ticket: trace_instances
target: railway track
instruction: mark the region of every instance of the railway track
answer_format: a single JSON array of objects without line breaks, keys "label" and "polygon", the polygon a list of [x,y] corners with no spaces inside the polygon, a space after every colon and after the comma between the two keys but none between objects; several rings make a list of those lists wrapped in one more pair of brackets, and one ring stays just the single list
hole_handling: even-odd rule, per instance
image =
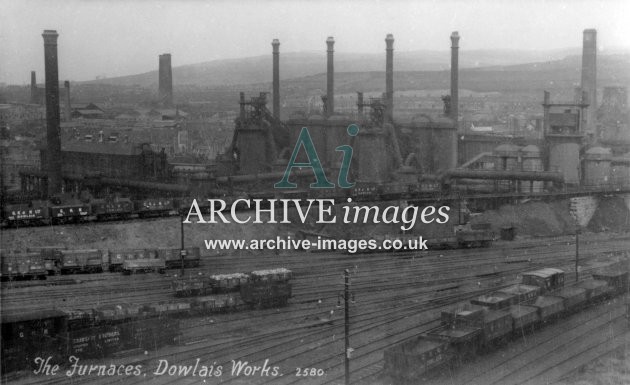
[{"label": "railway track", "polygon": [[[155,362],[162,357],[169,357],[170,363],[186,363],[197,356],[228,364],[231,359],[241,358],[255,362],[266,356],[273,362],[282,363],[283,367],[323,365],[328,368],[324,379],[333,378],[342,362],[342,326],[340,317],[332,323],[310,328],[298,322],[309,316],[325,314],[331,308],[340,313],[335,306],[337,295],[342,289],[341,280],[341,269],[357,267],[352,281],[357,301],[352,317],[351,341],[357,349],[352,368],[364,362],[368,371],[378,371],[384,347],[410,336],[425,331],[435,323],[434,314],[440,308],[465,299],[461,288],[496,289],[496,281],[505,276],[506,284],[520,271],[546,265],[571,265],[573,249],[567,238],[541,243],[510,249],[500,248],[445,251],[432,251],[420,258],[414,258],[412,253],[345,255],[323,253],[289,256],[261,256],[244,258],[224,257],[202,260],[202,269],[208,268],[210,264],[218,270],[231,267],[252,263],[268,266],[275,261],[296,271],[294,298],[288,308],[261,310],[194,318],[182,320],[183,346],[170,347],[138,357],[115,359],[115,362]],[[596,254],[627,249],[627,237],[605,242],[595,239],[592,244],[581,243],[584,261],[594,262]],[[115,298],[118,290],[126,290],[129,295],[131,282],[121,277],[112,276],[101,282],[109,282],[106,290],[99,289],[98,280],[93,276],[85,282],[95,281],[91,300],[95,292]],[[134,299],[146,295],[148,291],[165,285],[161,276],[136,276]],[[162,383],[176,383],[178,378],[151,376],[152,380]],[[121,379],[97,379],[99,384],[119,383]],[[27,300],[33,293],[23,293],[15,298],[15,302]],[[231,379],[228,375],[220,380],[237,383],[245,381],[242,377]],[[54,383],[54,379],[31,378],[38,383]],[[95,380],[74,378],[75,383],[90,382]],[[289,374],[280,380],[284,383],[292,383]],[[125,379],[125,383],[142,382],[143,379]],[[504,263],[506,258],[515,261],[522,260],[516,263]],[[497,264],[508,267],[494,271]],[[458,287],[439,292],[450,285]],[[418,323],[413,327],[409,324],[411,319]],[[9,292],[19,292],[25,289],[14,289]],[[266,379],[255,379],[261,384]],[[6,294],[3,290],[3,307]]]}]

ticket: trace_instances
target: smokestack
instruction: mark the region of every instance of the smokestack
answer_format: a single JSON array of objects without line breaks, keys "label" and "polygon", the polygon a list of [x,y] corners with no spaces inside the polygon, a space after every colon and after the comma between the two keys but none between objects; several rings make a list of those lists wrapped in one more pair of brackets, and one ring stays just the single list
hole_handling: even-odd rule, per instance
[{"label": "smokestack", "polygon": [[386,83],[385,102],[386,106],[385,113],[385,123],[393,123],[393,55],[393,47],[394,39],[392,34],[388,34],[385,39],[386,45]]},{"label": "smokestack", "polygon": [[550,101],[550,94],[548,91],[544,91],[543,112],[544,112],[543,121],[543,133],[546,135],[549,131],[549,123]]},{"label": "smokestack", "polygon": [[458,94],[458,57],[459,41],[460,37],[457,31],[453,31],[450,37],[451,41],[451,110],[451,117],[454,121],[457,128],[458,126],[458,109],[459,105]]},{"label": "smokestack", "polygon": [[47,149],[48,193],[49,196],[60,193],[62,189],[61,156],[60,125],[59,89],[58,70],[57,41],[58,35],[55,30],[44,30],[42,35],[44,40],[45,68],[45,84],[46,106],[47,132]]},{"label": "smokestack", "polygon": [[588,101],[589,105],[586,112],[586,132],[589,133],[594,134],[596,129],[596,112],[597,108],[596,79],[596,69],[597,31],[594,29],[587,29],[583,31],[583,48],[582,63],[581,86],[582,90],[588,94]]},{"label": "smokestack", "polygon": [[240,114],[241,124],[243,124],[246,116],[245,105],[245,96],[244,92],[240,92],[239,95]]},{"label": "smokestack", "polygon": [[172,107],[173,103],[173,85],[172,78],[171,55],[167,53],[165,54],[159,55],[159,95],[160,101],[163,107],[168,108]]},{"label": "smokestack", "polygon": [[363,114],[363,110],[364,98],[363,92],[357,92],[357,100],[358,112],[359,118],[361,118]]},{"label": "smokestack", "polygon": [[273,114],[274,118],[280,120],[280,102],[279,79],[279,49],[280,43],[278,39],[274,39],[272,42],[273,52]]},{"label": "smokestack", "polygon": [[65,115],[65,121],[69,123],[72,119],[71,118],[71,112],[70,91],[70,82],[66,80],[64,83],[64,87],[66,92]]},{"label": "smokestack", "polygon": [[327,115],[330,116],[334,114],[334,55],[333,57],[334,49],[334,37],[328,37],[326,41],[327,45],[327,94],[326,98],[327,108],[326,106]]},{"label": "smokestack", "polygon": [[40,104],[40,100],[38,97],[38,93],[36,79],[36,73],[35,71],[31,71],[31,75],[30,96],[30,103],[33,104]]}]

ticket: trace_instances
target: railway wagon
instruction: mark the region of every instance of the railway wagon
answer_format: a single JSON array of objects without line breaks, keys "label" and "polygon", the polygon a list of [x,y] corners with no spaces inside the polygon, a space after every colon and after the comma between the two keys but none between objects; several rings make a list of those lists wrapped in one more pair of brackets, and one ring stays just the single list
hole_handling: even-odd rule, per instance
[{"label": "railway wagon", "polygon": [[565,311],[564,300],[563,298],[555,296],[540,296],[530,304],[533,307],[537,308],[540,318],[541,323],[553,321],[556,319]]},{"label": "railway wagon", "polygon": [[66,362],[71,354],[81,358],[104,358],[120,351],[138,348],[154,350],[161,346],[174,343],[179,333],[179,321],[155,312],[149,306],[125,305],[115,305],[86,310],[44,310],[30,313],[2,314],[1,334],[2,372],[7,373],[18,370],[33,369],[37,366],[35,358],[52,356],[52,362]]},{"label": "railway wagon", "polygon": [[224,293],[239,292],[242,285],[249,281],[252,277],[250,275],[243,273],[233,273],[229,274],[221,274],[211,275],[208,279],[207,283],[212,289],[213,293]]},{"label": "railway wagon", "polygon": [[25,253],[2,253],[0,256],[0,280],[3,281],[41,279],[45,279],[48,274],[44,262],[39,253],[29,252]]},{"label": "railway wagon", "polygon": [[212,293],[212,286],[208,284],[207,278],[202,275],[197,275],[199,276],[180,277],[172,281],[172,288],[176,297],[181,297],[203,295]]},{"label": "railway wagon", "polygon": [[474,230],[469,228],[465,228],[456,232],[455,236],[456,240],[456,246],[461,248],[484,247],[489,247],[494,239],[494,234],[492,231],[483,229]]},{"label": "railway wagon", "polygon": [[249,281],[246,283],[241,285],[240,292],[243,302],[250,306],[264,307],[281,306],[285,306],[290,298],[292,297],[292,287],[291,283],[284,281]]},{"label": "railway wagon", "polygon": [[29,252],[39,253],[43,261],[45,267],[47,271],[48,275],[56,275],[59,271],[62,258],[62,251],[66,247],[51,246],[49,247],[35,247],[27,248],[26,251]]},{"label": "railway wagon", "polygon": [[121,333],[124,343],[122,347],[127,349],[136,348],[140,348],[153,351],[162,346],[174,344],[179,333],[179,322],[173,318],[161,316],[141,319],[133,319],[128,321],[121,325]]},{"label": "railway wagon", "polygon": [[586,294],[586,290],[578,287],[565,287],[555,292],[554,295],[563,299],[564,301],[564,308],[566,312],[571,312],[577,310],[586,303],[587,299]]},{"label": "railway wagon", "polygon": [[603,270],[598,272],[593,273],[592,276],[594,280],[599,280],[607,282],[610,288],[614,290],[618,294],[623,294],[629,290],[629,279],[628,275],[625,271],[621,270]]},{"label": "railway wagon", "polygon": [[158,258],[158,253],[156,250],[148,249],[129,249],[125,250],[108,250],[108,255],[107,262],[109,266],[109,272],[119,272],[123,271],[123,266],[124,262],[129,260],[148,259],[153,259]]},{"label": "railway wagon", "polygon": [[98,273],[103,272],[103,259],[101,251],[96,249],[90,249],[86,250],[62,250],[60,269],[61,274],[92,273]]},{"label": "railway wagon", "polygon": [[603,299],[612,294],[613,290],[609,287],[606,281],[602,280],[589,279],[578,283],[574,286],[584,289],[586,292],[586,296],[588,301],[598,301]]},{"label": "railway wagon", "polygon": [[156,272],[161,274],[165,273],[165,269],[166,269],[164,260],[158,258],[156,259],[150,259],[140,259],[126,260],[123,262],[122,273],[126,275],[141,273]]},{"label": "railway wagon", "polygon": [[[599,272],[592,275],[602,279],[588,279],[569,287],[564,288],[564,271],[557,269],[543,269],[523,274],[522,282],[530,285],[516,285],[500,290],[513,293],[515,298],[512,305],[504,311],[491,310],[487,307],[469,303],[461,304],[456,308],[441,313],[441,326],[427,333],[427,336],[436,337],[448,342],[453,350],[455,359],[460,360],[468,358],[511,336],[521,336],[548,322],[557,320],[569,313],[579,309],[584,305],[595,303],[600,300],[624,293],[627,286],[629,271],[613,272]],[[414,367],[426,367],[427,356],[418,355],[409,359],[413,362],[398,364],[396,360],[387,357],[389,353],[385,350],[384,357],[391,367],[387,372],[397,384],[399,377],[417,376]],[[537,290],[545,291],[546,295],[539,295]],[[527,290],[520,290],[524,286],[528,286]]]},{"label": "railway wagon", "polygon": [[244,304],[240,297],[239,293],[230,293],[228,294],[224,294],[204,296],[195,298],[191,305],[192,311],[197,314],[204,314],[237,310]]},{"label": "railway wagon", "polygon": [[35,358],[40,357],[52,356],[54,361],[58,361],[66,351],[58,339],[60,333],[66,330],[67,317],[64,312],[57,310],[47,310],[36,312],[28,312],[16,314],[9,314],[3,313],[1,317],[1,347],[2,357],[0,361],[3,373],[31,368],[35,367]]},{"label": "railway wagon", "polygon": [[[170,269],[182,267],[182,249],[158,249],[157,252],[158,257],[164,260],[166,264],[166,268]],[[199,267],[200,263],[200,247],[190,247],[184,249],[183,258],[183,263],[185,268]]]},{"label": "railway wagon", "polygon": [[400,343],[384,351],[384,372],[391,377],[399,379],[403,381],[416,381],[421,379],[424,374],[433,369],[449,363],[453,357],[454,353],[453,349],[447,340],[441,338],[425,336],[419,336],[414,338]]},{"label": "railway wagon", "polygon": [[544,294],[551,291],[558,289],[564,286],[565,274],[562,270],[554,268],[546,268],[539,270],[528,272],[522,274],[522,283],[525,285],[535,286],[540,288],[540,294]]},{"label": "railway wagon", "polygon": [[528,332],[532,331],[540,322],[540,316],[538,310],[538,308],[530,306],[517,304],[519,305],[511,305],[509,309],[512,319],[512,327],[514,335],[523,335]]},{"label": "railway wagon", "polygon": [[134,207],[135,211],[141,218],[152,217],[156,217],[168,215],[175,210],[175,205],[173,199],[169,198],[151,198],[149,199],[145,199],[134,202]]},{"label": "railway wagon", "polygon": [[75,223],[87,220],[91,213],[91,208],[88,204],[78,203],[72,204],[58,204],[49,206],[51,220],[54,224]]},{"label": "railway wagon", "polygon": [[83,358],[105,358],[120,350],[121,350],[121,327],[112,325],[103,325],[101,326],[94,326],[84,329],[68,331],[62,338],[67,347],[68,354]]},{"label": "railway wagon", "polygon": [[3,217],[3,226],[19,227],[22,226],[43,225],[49,223],[50,219],[50,214],[46,202],[42,201],[34,201],[29,204],[11,204],[5,205],[2,211]]},{"label": "railway wagon", "polygon": [[134,213],[134,206],[132,201],[127,198],[117,198],[112,200],[104,199],[93,199],[90,203],[92,214],[98,220],[122,220],[127,219]]}]

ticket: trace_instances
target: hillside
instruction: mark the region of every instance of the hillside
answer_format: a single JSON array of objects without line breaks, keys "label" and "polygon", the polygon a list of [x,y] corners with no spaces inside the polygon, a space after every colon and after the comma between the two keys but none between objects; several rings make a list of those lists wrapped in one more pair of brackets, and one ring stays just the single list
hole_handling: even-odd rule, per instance
[{"label": "hillside", "polygon": [[[239,84],[260,83],[270,81],[271,67],[271,55],[253,57],[218,60],[190,65],[176,66],[177,58],[173,56],[173,77],[175,85],[221,86]],[[491,50],[460,51],[460,68],[477,68],[497,66],[507,66],[516,64],[560,60],[568,55],[579,55],[579,48],[548,51]],[[320,52],[280,53],[281,79],[298,78],[325,72],[326,64],[326,55],[324,49]],[[442,51],[425,51],[395,52],[394,64],[396,71],[434,71],[445,70],[450,67],[450,54],[448,50]],[[384,71],[385,53],[368,54],[335,52],[335,72],[357,72]],[[153,71],[135,75],[90,81],[82,84],[104,84],[130,86],[152,87],[157,85],[157,68]]]}]

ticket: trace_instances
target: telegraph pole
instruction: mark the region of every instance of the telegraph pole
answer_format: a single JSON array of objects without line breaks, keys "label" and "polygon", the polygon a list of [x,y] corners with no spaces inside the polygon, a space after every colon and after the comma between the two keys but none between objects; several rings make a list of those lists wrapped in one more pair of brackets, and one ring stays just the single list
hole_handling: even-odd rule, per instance
[{"label": "telegraph pole", "polygon": [[345,347],[345,356],[344,360],[345,368],[345,385],[350,385],[350,357],[352,352],[352,348],[350,348],[349,337],[350,320],[349,319],[349,306],[350,294],[349,269],[345,269],[344,274],[344,314],[344,318],[345,320],[344,325]]},{"label": "telegraph pole", "polygon": [[184,258],[186,254],[184,240],[184,221],[183,212],[180,212],[180,223],[181,243],[180,253],[181,267],[181,274],[180,272],[182,279],[184,276]]},{"label": "telegraph pole", "polygon": [[575,249],[575,278],[576,282],[578,281],[579,277],[578,269],[579,255],[579,231],[580,233],[579,224],[577,220],[576,219],[575,239],[575,244],[576,242]]}]

